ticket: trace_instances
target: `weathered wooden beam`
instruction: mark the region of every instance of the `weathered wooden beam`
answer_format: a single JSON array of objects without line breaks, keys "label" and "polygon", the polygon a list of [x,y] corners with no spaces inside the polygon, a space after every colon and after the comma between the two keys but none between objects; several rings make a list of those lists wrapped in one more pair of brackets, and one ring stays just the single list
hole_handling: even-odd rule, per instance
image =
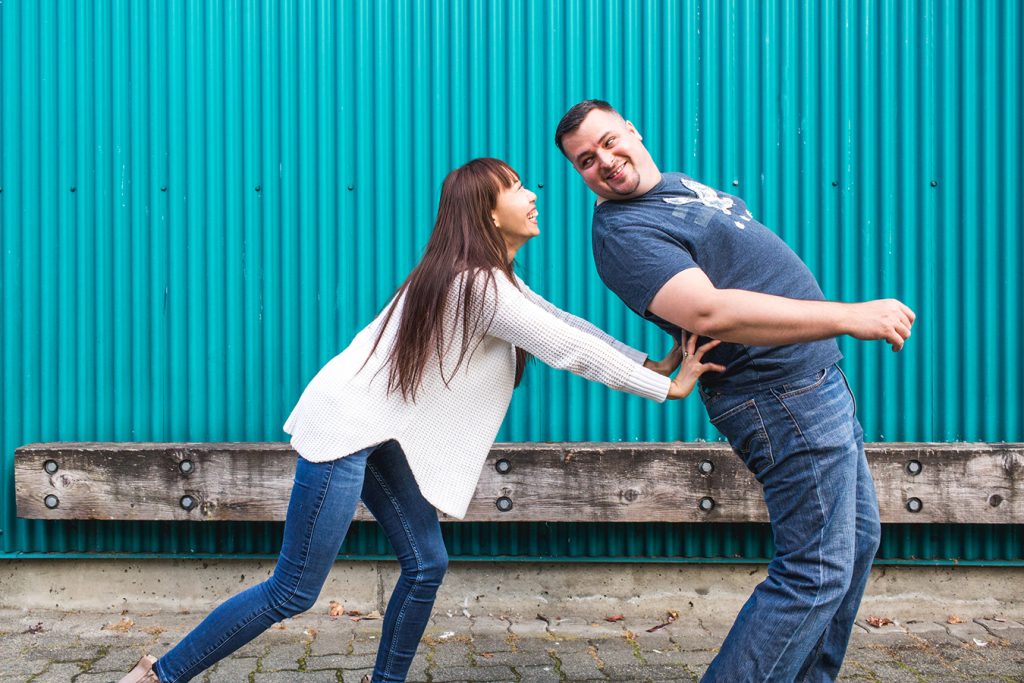
[{"label": "weathered wooden beam", "polygon": [[[555,443],[496,444],[487,460],[466,521],[735,522],[768,521],[759,485],[724,443]],[[160,520],[282,520],[286,513],[296,454],[284,443],[43,443],[17,448],[15,466],[17,510],[20,517],[54,519]],[[1024,444],[934,443],[879,443],[866,446],[884,522],[1024,523]],[[371,518],[361,505],[356,518]]]}]

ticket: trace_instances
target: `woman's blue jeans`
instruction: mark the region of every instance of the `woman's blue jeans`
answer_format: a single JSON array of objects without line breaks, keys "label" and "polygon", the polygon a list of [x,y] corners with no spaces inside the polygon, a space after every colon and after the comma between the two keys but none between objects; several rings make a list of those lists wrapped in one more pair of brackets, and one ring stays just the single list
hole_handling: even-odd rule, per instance
[{"label": "woman's blue jeans", "polygon": [[283,545],[272,577],[238,594],[221,604],[178,644],[156,662],[155,669],[162,683],[186,682],[259,635],[275,623],[312,608],[336,558],[360,498],[382,526],[398,557],[402,572],[386,609],[373,677],[374,683],[404,681],[431,612],[435,597],[446,570],[448,560],[435,508],[422,497],[398,442],[392,440],[333,461],[314,463],[299,457],[285,524]]},{"label": "woman's blue jeans", "polygon": [[723,395],[702,388],[701,394],[711,420],[762,485],[776,547],[766,580],[759,584],[739,614],[720,651],[705,674],[704,682],[751,683],[806,681],[817,683],[836,680],[881,535],[876,494],[864,453],[863,432],[855,416],[854,397],[837,365],[768,389],[745,395]]}]

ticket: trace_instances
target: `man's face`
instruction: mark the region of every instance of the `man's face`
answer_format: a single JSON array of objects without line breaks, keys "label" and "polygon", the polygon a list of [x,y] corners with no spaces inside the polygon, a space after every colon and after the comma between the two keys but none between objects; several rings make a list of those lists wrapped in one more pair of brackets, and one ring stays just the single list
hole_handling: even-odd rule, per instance
[{"label": "man's face", "polygon": [[614,112],[596,109],[589,112],[578,129],[563,137],[562,145],[566,155],[589,188],[601,198],[613,200],[622,200],[642,195],[652,188],[660,179],[660,173],[633,125]]}]

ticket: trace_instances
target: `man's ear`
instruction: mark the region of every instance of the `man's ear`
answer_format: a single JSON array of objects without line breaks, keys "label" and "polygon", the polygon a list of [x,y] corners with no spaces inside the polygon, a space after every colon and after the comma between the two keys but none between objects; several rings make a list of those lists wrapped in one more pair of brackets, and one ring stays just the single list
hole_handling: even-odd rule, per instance
[{"label": "man's ear", "polygon": [[630,121],[626,120],[626,129],[635,135],[642,141],[643,139],[642,135],[638,132],[634,125]]}]

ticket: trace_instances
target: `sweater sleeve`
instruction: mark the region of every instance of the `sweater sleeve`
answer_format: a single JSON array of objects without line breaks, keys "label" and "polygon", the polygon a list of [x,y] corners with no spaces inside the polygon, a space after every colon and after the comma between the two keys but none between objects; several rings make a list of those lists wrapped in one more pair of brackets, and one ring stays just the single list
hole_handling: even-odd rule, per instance
[{"label": "sweater sleeve", "polygon": [[660,402],[666,400],[671,380],[638,364],[603,341],[566,323],[534,302],[502,273],[494,272],[494,285],[475,287],[474,298],[482,296],[482,310],[493,312],[487,334],[502,339],[526,351],[551,367],[568,371],[612,388]]},{"label": "sweater sleeve", "polygon": [[521,278],[516,278],[523,292],[529,300],[563,322],[576,329],[595,337],[618,351],[636,363],[642,364],[649,358],[647,353],[636,349],[618,340],[587,320],[576,316],[554,305],[533,291]]}]

